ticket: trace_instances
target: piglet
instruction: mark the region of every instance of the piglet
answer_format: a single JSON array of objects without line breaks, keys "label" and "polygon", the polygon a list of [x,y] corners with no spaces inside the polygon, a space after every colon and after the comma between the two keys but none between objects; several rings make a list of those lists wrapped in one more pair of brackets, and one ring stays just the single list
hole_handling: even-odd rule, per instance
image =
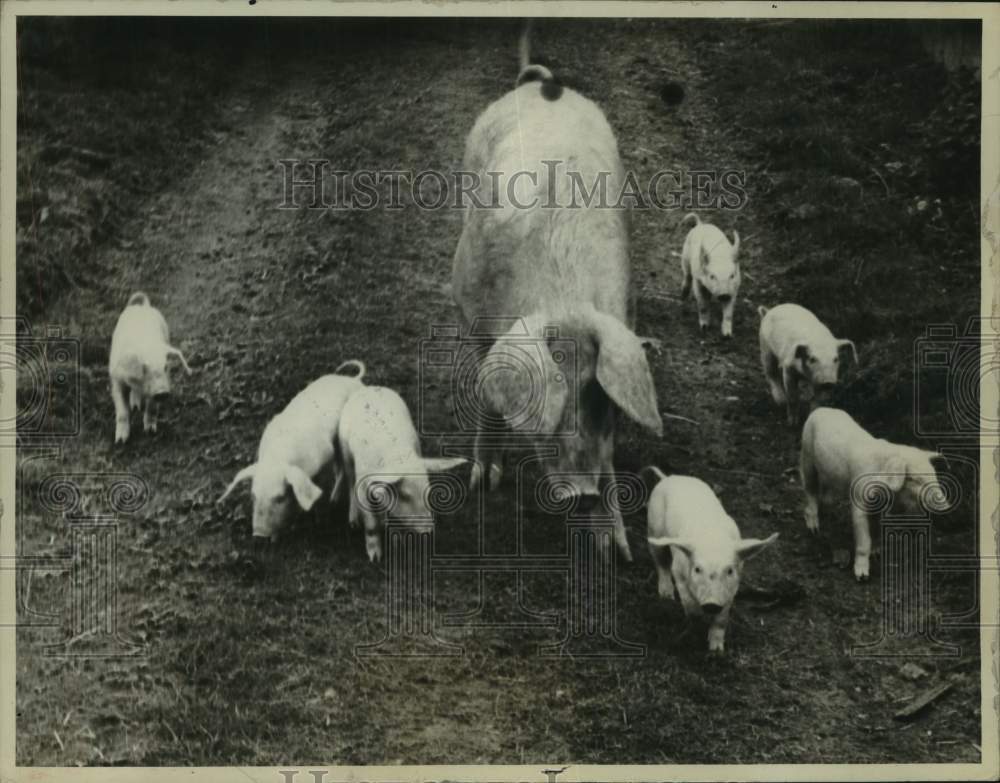
[{"label": "piglet", "polygon": [[942,454],[874,438],[843,410],[819,406],[810,415],[804,424],[800,457],[800,474],[806,498],[805,515],[806,527],[815,534],[819,530],[819,503],[846,497],[850,498],[855,547],[854,574],[858,581],[868,580],[871,549],[869,514],[881,500],[887,507],[896,497],[907,511],[915,512],[924,504],[932,512],[947,512],[949,505],[931,460],[944,459]]},{"label": "piglet", "polygon": [[796,304],[786,303],[771,308],[759,307],[758,312],[762,319],[759,332],[760,355],[764,373],[772,398],[776,404],[786,403],[788,424],[794,426],[800,422],[798,381],[805,381],[812,393],[811,404],[815,404],[816,396],[826,397],[839,381],[839,371],[846,348],[850,348],[856,364],[857,354],[853,340],[835,338],[831,332],[812,312]]},{"label": "piglet", "polygon": [[721,332],[724,337],[731,338],[733,312],[741,281],[741,274],[738,254],[740,243],[739,234],[734,231],[732,245],[717,226],[702,222],[697,213],[689,213],[682,221],[682,225],[692,218],[696,223],[686,236],[681,255],[683,282],[681,296],[683,300],[693,293],[697,304],[700,330],[705,331],[710,323],[710,305],[713,300],[721,306],[722,314]]},{"label": "piglet", "polygon": [[[774,533],[764,540],[742,538],[736,523],[727,513],[710,487],[698,478],[676,475],[666,476],[657,468],[649,467],[658,479],[648,501],[648,544],[658,575],[658,592],[662,598],[673,598],[675,586],[687,617],[704,617],[709,621],[708,642],[710,653],[724,652],[725,633],[733,600],[737,592],[744,562],[775,541],[779,533]],[[666,558],[668,547],[672,558]]]},{"label": "piglet", "polygon": [[[256,463],[240,470],[217,502],[222,503],[240,482],[252,478],[253,512],[253,537],[275,541],[292,516],[296,505],[308,512],[324,492],[316,483],[332,486],[339,474],[335,459],[335,439],[342,412],[349,397],[363,388],[364,365],[355,359],[342,363],[333,374],[323,376],[311,383],[291,400],[285,408],[268,423],[262,435]],[[358,372],[353,376],[340,375],[340,370],[354,366]]]},{"label": "piglet", "polygon": [[443,472],[466,462],[464,458],[427,458],[422,456],[418,436],[405,401],[394,391],[385,387],[367,386],[350,396],[341,416],[337,441],[343,472],[338,478],[332,493],[335,500],[341,496],[344,486],[350,489],[349,522],[356,527],[363,520],[367,555],[373,563],[381,560],[383,529],[387,518],[434,520],[427,503],[430,484],[428,472]]},{"label": "piglet", "polygon": [[[115,443],[126,443],[130,436],[130,410],[143,409],[143,426],[145,432],[155,432],[157,428],[156,416],[160,401],[171,391],[170,372],[176,359],[189,375],[191,370],[180,350],[170,345],[169,330],[163,315],[151,305],[149,298],[144,292],[135,292],[129,299],[115,326],[111,343],[109,362],[110,387],[116,415]],[[130,400],[126,404],[126,393]]]}]

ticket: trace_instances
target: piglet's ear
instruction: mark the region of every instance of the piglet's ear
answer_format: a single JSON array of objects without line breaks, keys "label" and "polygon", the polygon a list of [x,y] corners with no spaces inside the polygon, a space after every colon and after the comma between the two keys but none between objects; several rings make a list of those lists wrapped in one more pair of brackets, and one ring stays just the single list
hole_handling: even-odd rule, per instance
[{"label": "piglet's ear", "polygon": [[649,544],[658,547],[675,547],[681,550],[689,557],[693,558],[693,546],[688,542],[681,539],[666,537],[648,537]]},{"label": "piglet's ear", "polygon": [[925,453],[935,469],[939,470],[941,466],[940,464],[936,465],[933,463],[937,462],[939,463],[943,462],[945,467],[950,468],[950,463],[946,455],[936,451],[927,451]]},{"label": "piglet's ear", "polygon": [[842,352],[849,347],[851,351],[855,364],[858,364],[858,357],[856,348],[854,342],[849,339],[839,339],[837,342],[838,351]]},{"label": "piglet's ear", "polygon": [[882,467],[885,483],[892,492],[897,492],[901,490],[906,478],[907,468],[905,460],[897,455],[892,455],[884,463]]},{"label": "piglet's ear", "polygon": [[177,358],[185,369],[186,373],[190,375],[192,371],[188,365],[182,352],[178,349],[172,346],[168,346],[167,353],[168,358],[172,356]]},{"label": "piglet's ear", "polygon": [[765,548],[773,543],[778,538],[779,534],[775,532],[765,539],[747,538],[742,539],[737,546],[736,552],[738,556],[743,562],[757,555]]},{"label": "piglet's ear", "polygon": [[465,464],[469,461],[463,457],[442,457],[440,458],[423,458],[423,462],[425,469],[429,472],[444,472]]},{"label": "piglet's ear", "polygon": [[297,501],[303,510],[309,511],[322,494],[321,490],[317,487],[306,473],[296,466],[288,465],[285,470],[285,478],[292,489]]},{"label": "piglet's ear", "polygon": [[593,310],[590,315],[593,331],[599,347],[596,371],[597,380],[614,403],[631,419],[661,437],[663,433],[662,420],[658,410],[654,386],[646,356],[639,338],[622,323],[612,316]]},{"label": "piglet's ear", "polygon": [[736,260],[739,252],[740,244],[740,238],[738,232],[734,230],[733,235],[734,239],[732,244],[734,261]]},{"label": "piglet's ear", "polygon": [[256,464],[253,464],[240,470],[224,492],[216,502],[221,503],[227,498],[239,483],[252,478],[256,470]]}]

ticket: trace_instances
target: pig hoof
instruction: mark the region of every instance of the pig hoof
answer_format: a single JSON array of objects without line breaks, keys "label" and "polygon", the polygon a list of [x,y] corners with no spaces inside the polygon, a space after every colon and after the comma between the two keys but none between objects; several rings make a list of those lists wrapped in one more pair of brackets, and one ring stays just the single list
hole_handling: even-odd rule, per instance
[{"label": "pig hoof", "polygon": [[724,656],[724,646],[720,645],[716,647],[710,647],[709,651],[709,655],[716,658]]},{"label": "pig hoof", "polygon": [[857,582],[867,582],[869,578],[869,566],[867,562],[862,563],[856,563],[854,567],[854,571]]}]

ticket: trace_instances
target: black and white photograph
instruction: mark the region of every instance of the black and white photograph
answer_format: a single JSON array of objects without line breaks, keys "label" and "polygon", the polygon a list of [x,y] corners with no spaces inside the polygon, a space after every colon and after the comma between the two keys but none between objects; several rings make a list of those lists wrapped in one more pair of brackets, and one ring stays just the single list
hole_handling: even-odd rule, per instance
[{"label": "black and white photograph", "polygon": [[2,10],[2,408],[3,780],[80,767],[160,768],[281,783],[351,780],[634,780],[997,779],[999,324],[994,293],[999,233],[997,4],[779,4],[301,3],[250,2],[49,3],[18,0]]}]

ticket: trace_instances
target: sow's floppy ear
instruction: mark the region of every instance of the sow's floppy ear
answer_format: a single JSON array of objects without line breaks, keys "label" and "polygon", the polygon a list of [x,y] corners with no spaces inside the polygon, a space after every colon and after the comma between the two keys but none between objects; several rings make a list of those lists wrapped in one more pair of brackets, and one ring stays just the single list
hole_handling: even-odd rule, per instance
[{"label": "sow's floppy ear", "polygon": [[654,385],[644,350],[638,337],[621,322],[612,316],[592,310],[589,316],[598,347],[596,374],[597,380],[614,403],[633,420],[659,436],[663,434],[661,417],[658,411]]},{"label": "sow's floppy ear", "polygon": [[516,319],[508,331],[499,337],[481,362],[477,372],[477,384],[489,405],[502,416],[507,425],[518,431],[543,434],[559,432],[561,419],[569,394],[569,379],[557,364],[545,340],[539,336],[544,325],[542,316]]}]

